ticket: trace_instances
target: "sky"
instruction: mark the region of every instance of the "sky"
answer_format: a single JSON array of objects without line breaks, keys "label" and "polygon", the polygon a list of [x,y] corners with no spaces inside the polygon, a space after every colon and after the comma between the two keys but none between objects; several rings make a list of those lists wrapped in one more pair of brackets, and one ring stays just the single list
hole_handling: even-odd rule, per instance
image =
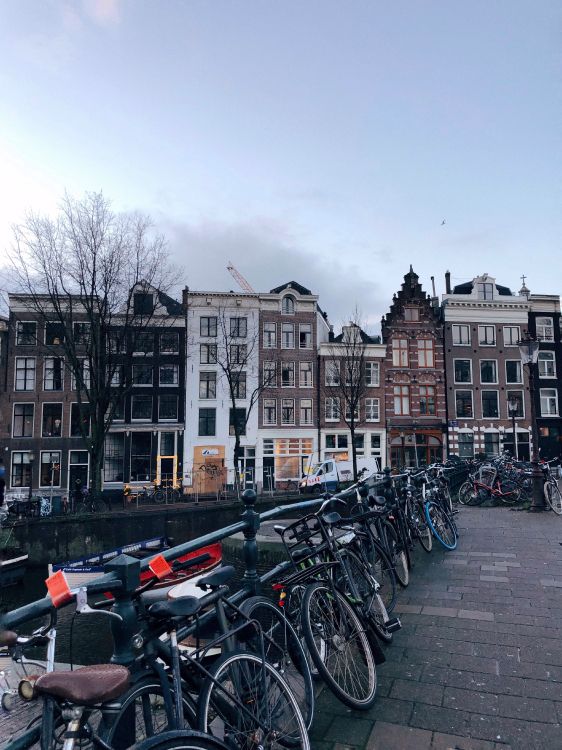
[{"label": "sky", "polygon": [[523,273],[532,292],[551,294],[561,293],[562,6],[555,0],[394,0],[151,0],[1,0],[0,13],[0,265],[11,242],[12,226],[22,220],[28,208],[53,215],[64,192],[103,191],[117,211],[140,211],[151,216],[157,230],[167,237],[170,258],[184,268],[180,281],[194,289],[238,289],[225,267],[231,260],[256,291],[265,291],[293,279],[320,295],[320,303],[336,327],[357,307],[373,333],[412,264],[427,292],[435,275],[437,294],[443,293],[446,269],[456,284],[485,272],[518,291]]}]

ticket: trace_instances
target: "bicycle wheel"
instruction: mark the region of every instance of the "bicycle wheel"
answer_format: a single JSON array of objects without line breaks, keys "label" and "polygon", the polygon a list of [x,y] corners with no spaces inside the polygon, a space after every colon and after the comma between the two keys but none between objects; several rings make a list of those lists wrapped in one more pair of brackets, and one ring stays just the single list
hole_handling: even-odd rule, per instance
[{"label": "bicycle wheel", "polygon": [[428,524],[435,538],[447,549],[452,550],[456,548],[457,544],[457,535],[453,524],[450,518],[437,503],[432,501],[425,504],[425,513]]},{"label": "bicycle wheel", "polygon": [[135,745],[132,750],[228,750],[227,745],[209,735],[191,730],[171,730],[145,740]]},{"label": "bicycle wheel", "polygon": [[403,547],[399,542],[397,531],[391,523],[385,523],[383,527],[386,538],[386,544],[393,567],[396,578],[399,584],[404,588],[408,586],[409,582],[409,570],[407,553]]},{"label": "bicycle wheel", "polygon": [[296,747],[309,750],[310,746],[305,723],[296,700],[284,679],[268,662],[253,654],[242,652],[227,654],[211,667],[211,678],[205,678],[199,696],[198,729],[210,733],[235,750],[247,750],[261,747],[273,750],[289,747]]},{"label": "bicycle wheel", "polygon": [[290,588],[285,601],[285,613],[294,629],[297,634],[306,657],[312,679],[317,681],[322,678],[311,655],[304,637],[301,618],[302,602],[306,589],[305,585],[299,584]]},{"label": "bicycle wheel", "polygon": [[515,503],[519,500],[521,493],[521,488],[515,481],[510,479],[505,479],[501,484],[501,500],[506,504],[511,504]]},{"label": "bicycle wheel", "polygon": [[393,611],[396,601],[396,578],[392,563],[389,557],[380,544],[370,537],[359,537],[359,543],[361,546],[361,552],[363,556],[370,564],[372,574],[380,586],[379,593],[388,612]]},{"label": "bicycle wheel", "polygon": [[[289,621],[275,604],[264,596],[254,596],[244,601],[240,606],[241,611],[251,619],[259,621],[264,637],[264,657],[283,677],[297,700],[307,728],[311,728],[314,711],[314,688],[308,662],[299,638]],[[245,642],[258,656],[261,652],[261,639],[257,633]]]},{"label": "bicycle wheel", "polygon": [[[170,724],[164,701],[162,686],[157,678],[150,678],[130,688],[119,700],[119,707],[114,715],[108,712],[103,715],[99,733],[102,739],[114,750],[124,750],[139,742],[173,728]],[[191,726],[195,726],[196,716],[195,708],[188,697],[184,695],[184,717]]]},{"label": "bicycle wheel", "polygon": [[414,526],[414,533],[415,537],[419,542],[425,552],[429,553],[432,551],[433,545],[432,541],[433,537],[424,515],[423,511],[423,507],[420,502],[417,501],[411,513],[411,519]]},{"label": "bicycle wheel", "polygon": [[364,618],[372,627],[378,637],[386,643],[390,643],[393,638],[393,634],[387,631],[385,624],[389,617],[383,601],[377,590],[377,581],[366,569],[362,561],[352,551],[347,551],[343,557],[347,575],[340,576],[339,584],[343,589],[348,598],[353,597],[353,587],[361,598],[361,602],[351,602],[357,603]]},{"label": "bicycle wheel", "polygon": [[558,515],[562,515],[562,496],[557,483],[551,480],[547,480],[544,485],[544,493],[546,501],[552,510]]},{"label": "bicycle wheel", "polygon": [[166,500],[166,494],[163,490],[159,489],[155,490],[152,496],[153,501],[157,504],[161,504],[165,502]]},{"label": "bicycle wheel", "polygon": [[330,689],[340,700],[351,708],[367,710],[375,703],[377,681],[375,661],[364,626],[359,619],[351,606],[339,592],[332,590],[328,584],[317,582],[307,587],[303,600],[301,617],[304,635],[310,652],[320,673]]}]

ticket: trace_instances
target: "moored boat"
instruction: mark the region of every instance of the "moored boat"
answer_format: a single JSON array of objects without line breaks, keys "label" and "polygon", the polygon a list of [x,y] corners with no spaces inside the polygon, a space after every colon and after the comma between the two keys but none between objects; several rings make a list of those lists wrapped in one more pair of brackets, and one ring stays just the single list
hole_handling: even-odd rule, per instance
[{"label": "moored boat", "polygon": [[21,581],[24,577],[28,560],[28,554],[24,553],[22,549],[13,547],[7,547],[0,550],[0,588],[15,585]]}]

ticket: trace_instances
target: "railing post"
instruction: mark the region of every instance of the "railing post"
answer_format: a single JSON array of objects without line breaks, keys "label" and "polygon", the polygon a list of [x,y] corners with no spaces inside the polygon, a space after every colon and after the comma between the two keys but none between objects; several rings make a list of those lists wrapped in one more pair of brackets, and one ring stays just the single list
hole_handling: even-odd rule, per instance
[{"label": "railing post", "polygon": [[243,583],[246,587],[251,589],[252,593],[257,593],[259,585],[259,578],[257,570],[258,552],[256,537],[257,532],[260,527],[260,515],[256,512],[255,507],[257,496],[255,490],[249,489],[242,492],[242,500],[245,506],[245,510],[241,516],[242,520],[246,523],[246,527],[243,532],[244,536],[244,543],[243,550],[244,554],[245,572],[243,578]]}]

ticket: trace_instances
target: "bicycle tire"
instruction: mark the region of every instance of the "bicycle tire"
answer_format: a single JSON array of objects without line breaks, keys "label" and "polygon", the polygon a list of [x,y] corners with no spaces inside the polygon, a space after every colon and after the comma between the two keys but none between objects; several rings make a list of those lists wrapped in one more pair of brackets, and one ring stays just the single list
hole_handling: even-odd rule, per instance
[{"label": "bicycle tire", "polygon": [[449,550],[455,549],[457,545],[457,535],[451,518],[447,515],[441,506],[431,500],[425,504],[425,513],[428,524],[435,538],[440,542],[442,546]]},{"label": "bicycle tire", "polygon": [[430,553],[433,547],[432,534],[423,512],[423,507],[419,501],[417,501],[413,510],[413,521],[415,524],[415,537],[420,544],[422,548],[426,553]]},{"label": "bicycle tire", "polygon": [[516,503],[519,499],[521,494],[521,487],[515,481],[510,479],[507,479],[502,482],[502,493],[500,496],[502,502],[508,505]]},{"label": "bicycle tire", "polygon": [[[143,681],[131,687],[124,695],[119,698],[120,707],[113,720],[107,723],[106,719],[102,717],[103,727],[99,733],[102,739],[115,750],[125,750],[135,744],[166,731],[171,730],[163,703],[163,689],[159,680],[155,677]],[[184,716],[187,722],[194,727],[196,720],[196,714],[194,706],[184,694]],[[131,725],[132,717],[131,710],[134,710],[134,739]],[[173,689],[170,685],[171,692],[173,696]]]},{"label": "bicycle tire", "polygon": [[379,593],[388,612],[392,612],[396,603],[396,577],[392,562],[381,544],[370,536],[369,539],[359,537],[358,542],[361,546],[362,554],[369,563],[371,567],[371,571],[380,586]]},{"label": "bicycle tire", "polygon": [[322,677],[317,668],[308,648],[302,629],[301,612],[302,602],[307,585],[299,584],[291,587],[285,600],[285,613],[298,636],[307,660],[311,676],[314,681],[320,681]]},{"label": "bicycle tire", "polygon": [[[241,750],[260,746],[255,737],[268,738],[269,742],[261,744],[271,750],[280,750],[285,747],[297,747],[303,750],[310,750],[307,730],[297,702],[286,682],[270,663],[249,652],[233,652],[219,659],[210,670],[211,677],[204,680],[198,699],[198,729],[228,742],[229,747]],[[230,692],[254,714],[250,717],[233,702],[228,700]],[[273,705],[268,704],[273,699]],[[266,681],[265,687],[262,678]]]},{"label": "bicycle tire", "polygon": [[160,490],[155,490],[154,494],[152,495],[152,499],[154,503],[159,504],[163,504],[166,500],[166,494],[163,490],[159,489]]},{"label": "bicycle tire", "polygon": [[[381,597],[376,589],[376,579],[367,571],[361,559],[351,551],[346,551],[343,556],[350,568],[346,571],[351,577],[362,600],[360,607],[362,618],[368,621],[378,637],[386,643],[391,643],[394,635],[386,629],[385,622],[389,619],[387,610]],[[344,576],[339,582],[345,586],[344,592],[349,598],[353,594]]]},{"label": "bicycle tire", "polygon": [[[365,628],[344,596],[325,583],[317,582],[308,586],[303,597],[301,618],[304,635],[310,652],[319,672],[332,692],[345,704],[354,709],[366,710],[373,706],[376,698],[377,678],[375,661]],[[337,654],[342,654],[342,660],[348,656],[348,666],[341,664]],[[358,680],[355,686],[348,681],[355,676]],[[363,675],[358,671],[363,668]]]},{"label": "bicycle tire", "polygon": [[[286,681],[297,700],[308,731],[312,725],[314,714],[314,687],[307,658],[298,635],[283,612],[270,600],[263,596],[254,596],[241,603],[240,610],[249,618],[258,621],[263,631],[273,642],[264,639],[264,656]],[[245,641],[246,646],[252,648],[256,654],[260,655],[261,645],[257,637]]]},{"label": "bicycle tire", "polygon": [[387,545],[390,558],[393,564],[394,573],[399,584],[404,588],[409,585],[409,573],[408,556],[404,548],[400,549],[398,534],[392,523],[384,523],[383,526],[387,540]]},{"label": "bicycle tire", "polygon": [[228,746],[209,735],[191,730],[171,730],[147,739],[133,746],[132,750],[228,750]]},{"label": "bicycle tire", "polygon": [[562,515],[562,497],[558,485],[555,481],[547,480],[544,485],[544,493],[547,504],[557,515]]}]

